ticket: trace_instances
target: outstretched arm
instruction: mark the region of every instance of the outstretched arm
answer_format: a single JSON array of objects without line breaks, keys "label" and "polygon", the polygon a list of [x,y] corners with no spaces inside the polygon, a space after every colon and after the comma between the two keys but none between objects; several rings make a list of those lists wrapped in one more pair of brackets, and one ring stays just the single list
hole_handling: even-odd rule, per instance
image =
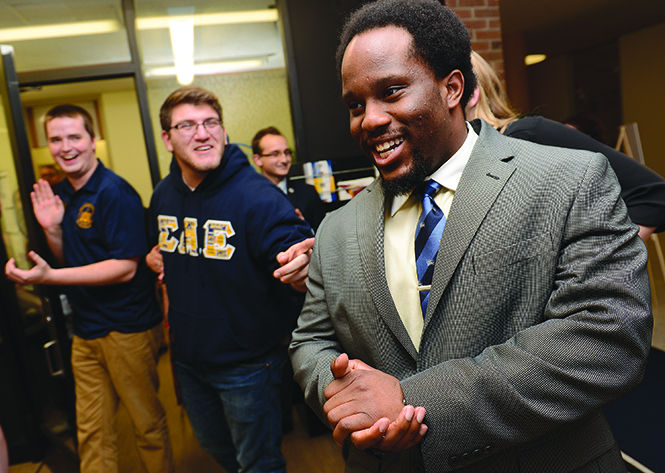
[{"label": "outstretched arm", "polygon": [[5,274],[11,280],[23,284],[77,285],[95,286],[100,285],[116,284],[129,281],[134,277],[138,264],[138,258],[128,259],[110,259],[79,267],[53,268],[40,256],[35,251],[29,251],[28,256],[35,263],[34,267],[28,270],[17,268],[13,257],[8,261],[5,268]]}]

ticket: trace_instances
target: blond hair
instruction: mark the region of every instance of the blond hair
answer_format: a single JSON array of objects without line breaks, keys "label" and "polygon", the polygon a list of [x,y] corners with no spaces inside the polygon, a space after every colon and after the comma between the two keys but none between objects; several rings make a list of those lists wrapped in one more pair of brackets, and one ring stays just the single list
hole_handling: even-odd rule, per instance
[{"label": "blond hair", "polygon": [[479,96],[478,102],[469,112],[467,119],[482,118],[503,134],[508,125],[519,118],[518,114],[512,109],[509,103],[506,91],[498,76],[491,66],[476,52],[472,50],[471,57],[472,67],[478,82]]}]

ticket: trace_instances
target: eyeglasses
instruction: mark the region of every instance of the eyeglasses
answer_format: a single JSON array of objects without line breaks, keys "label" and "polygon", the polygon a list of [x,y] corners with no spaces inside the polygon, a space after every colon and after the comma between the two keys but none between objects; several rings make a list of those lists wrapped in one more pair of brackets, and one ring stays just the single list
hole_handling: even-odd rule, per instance
[{"label": "eyeglasses", "polygon": [[270,153],[262,154],[259,156],[263,157],[267,157],[276,158],[283,154],[285,157],[290,158],[292,157],[293,151],[290,149],[289,149],[282,150],[277,150]]},{"label": "eyeglasses", "polygon": [[169,129],[175,129],[179,132],[184,135],[192,135],[196,133],[201,124],[207,131],[211,133],[216,132],[220,130],[222,124],[220,120],[216,119],[208,119],[200,123],[189,121],[181,122],[169,128]]}]

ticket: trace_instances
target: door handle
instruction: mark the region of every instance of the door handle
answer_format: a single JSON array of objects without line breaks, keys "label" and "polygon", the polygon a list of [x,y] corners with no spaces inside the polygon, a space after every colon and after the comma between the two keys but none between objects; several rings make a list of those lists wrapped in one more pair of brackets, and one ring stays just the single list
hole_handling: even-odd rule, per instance
[{"label": "door handle", "polygon": [[53,316],[50,306],[50,301],[48,297],[42,296],[42,311],[43,319],[48,329],[50,340],[43,344],[43,348],[47,366],[51,377],[59,377],[65,375],[64,363],[57,337],[54,325]]},{"label": "door handle", "polygon": [[58,344],[55,340],[47,341],[43,346],[46,360],[50,375],[53,377],[64,376],[65,373],[64,368],[62,365],[62,358]]}]

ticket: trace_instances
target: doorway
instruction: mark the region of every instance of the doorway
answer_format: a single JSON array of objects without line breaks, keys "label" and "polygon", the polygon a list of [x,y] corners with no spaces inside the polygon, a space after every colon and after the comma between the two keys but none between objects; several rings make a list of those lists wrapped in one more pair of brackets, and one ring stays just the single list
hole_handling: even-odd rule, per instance
[{"label": "doorway", "polygon": [[[96,127],[98,157],[108,167],[131,183],[147,206],[152,192],[154,176],[149,162],[143,124],[133,76],[70,81],[47,85],[32,82],[30,86],[21,88],[16,75],[11,48],[2,47],[2,65],[0,77],[0,222],[0,263],[3,268],[9,258],[15,258],[18,266],[27,269],[32,266],[27,257],[27,251],[31,249],[44,256],[49,254],[40,228],[33,216],[29,194],[35,181],[40,177],[64,177],[51,158],[43,131],[43,117],[50,107],[64,103],[74,103],[90,111]],[[47,447],[55,444],[72,457],[76,458],[73,378],[70,366],[71,320],[72,314],[66,299],[56,287],[20,286],[3,277],[0,286],[2,301],[0,305],[0,372],[4,374],[0,384],[0,420],[7,438],[12,463],[40,459]]]},{"label": "doorway", "polygon": [[[38,457],[48,442],[62,446],[73,454],[74,450],[73,435],[74,430],[73,385],[68,363],[68,317],[59,301],[59,296],[49,288],[28,285],[19,286],[2,277],[0,288],[2,295],[0,331],[0,370],[4,378],[0,384],[0,422],[4,427],[12,462]],[[11,49],[1,46],[0,79],[0,225],[2,232],[0,243],[0,264],[4,267],[9,258],[14,258],[21,268],[30,267],[25,254],[29,248],[45,255],[45,243],[32,214],[29,202],[29,193],[35,177],[29,170],[30,157],[20,105],[18,86]]]}]

